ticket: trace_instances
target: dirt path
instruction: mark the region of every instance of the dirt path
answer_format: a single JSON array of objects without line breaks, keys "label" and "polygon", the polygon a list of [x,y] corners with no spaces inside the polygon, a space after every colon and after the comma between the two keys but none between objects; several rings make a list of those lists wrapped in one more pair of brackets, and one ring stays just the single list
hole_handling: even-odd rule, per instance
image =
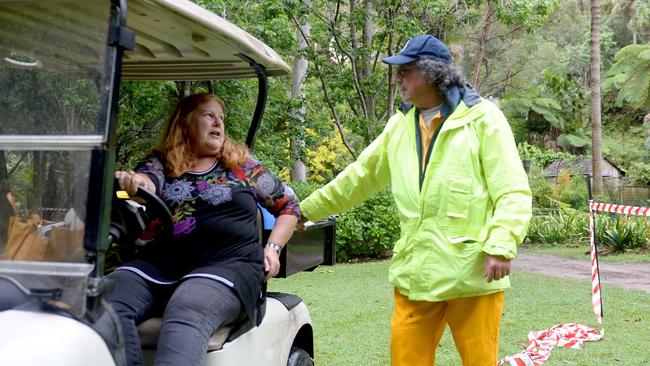
[{"label": "dirt path", "polygon": [[[589,260],[568,259],[556,255],[520,252],[517,256],[513,263],[514,269],[528,272],[532,272],[551,276],[591,281],[591,265]],[[650,263],[626,263],[616,264],[599,262],[601,281],[603,285],[611,285],[627,289],[638,290],[644,291],[650,294]]]}]

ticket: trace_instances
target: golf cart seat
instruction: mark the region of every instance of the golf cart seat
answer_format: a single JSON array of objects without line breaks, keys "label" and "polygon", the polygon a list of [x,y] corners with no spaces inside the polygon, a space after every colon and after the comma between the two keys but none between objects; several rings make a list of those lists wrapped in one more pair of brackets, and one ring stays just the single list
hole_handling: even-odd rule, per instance
[{"label": "golf cart seat", "polygon": [[[151,318],[142,323],[138,327],[138,331],[140,338],[142,348],[147,349],[155,349],[158,341],[162,318]],[[208,344],[208,351],[212,351],[221,349],[231,331],[234,327],[234,325],[229,325],[221,328],[214,332],[211,337]]]},{"label": "golf cart seat", "polygon": [[[222,327],[214,331],[208,343],[208,352],[221,349],[224,343],[228,340],[232,340],[254,327],[260,324],[264,316],[266,307],[266,284],[264,284],[258,300],[258,305],[253,319],[244,316],[234,323]],[[155,317],[147,320],[138,325],[138,331],[140,338],[142,349],[156,349],[162,323],[161,317]],[[258,206],[257,215],[257,222],[258,236],[264,245],[266,238],[263,233],[264,223],[263,214]]]},{"label": "golf cart seat", "polygon": [[[244,316],[236,322],[222,327],[214,331],[208,342],[208,352],[218,350],[222,348],[223,344],[227,341],[233,340],[250,329],[260,324],[265,314],[266,300],[265,295],[260,301],[254,320]],[[161,317],[155,317],[142,322],[138,327],[138,331],[140,338],[142,348],[151,350],[156,349],[162,323]]]}]

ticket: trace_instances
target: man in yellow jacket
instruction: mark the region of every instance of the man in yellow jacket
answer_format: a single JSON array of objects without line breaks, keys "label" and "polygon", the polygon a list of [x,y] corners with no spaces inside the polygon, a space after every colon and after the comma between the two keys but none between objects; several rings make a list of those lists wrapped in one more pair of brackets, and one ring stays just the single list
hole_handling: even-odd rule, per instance
[{"label": "man in yellow jacket", "polygon": [[395,244],[389,270],[389,280],[394,286],[394,308],[391,321],[391,357],[393,366],[430,366],[435,363],[435,352],[445,327],[449,326],[464,366],[494,366],[497,360],[499,329],[504,300],[504,289],[508,288],[511,263],[524,236],[531,216],[531,193],[510,128],[502,112],[493,103],[482,99],[465,80],[461,70],[451,64],[452,58],[443,42],[430,35],[413,37],[398,54],[382,59],[385,63],[397,66],[396,82],[400,85],[403,100],[412,104],[391,117],[381,134],[336,178],[300,203],[305,219],[314,220],[350,209],[390,183],[399,214],[401,237]]}]

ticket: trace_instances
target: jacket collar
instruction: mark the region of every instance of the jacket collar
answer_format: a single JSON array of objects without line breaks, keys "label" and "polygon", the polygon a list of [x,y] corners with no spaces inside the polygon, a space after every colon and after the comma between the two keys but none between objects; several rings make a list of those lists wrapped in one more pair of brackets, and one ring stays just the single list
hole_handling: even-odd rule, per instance
[{"label": "jacket collar", "polygon": [[462,88],[455,86],[447,89],[443,94],[445,100],[441,112],[442,116],[446,118],[456,110],[461,101],[469,108],[470,108],[479,103],[481,99],[479,95],[476,91],[470,84],[466,83]]}]

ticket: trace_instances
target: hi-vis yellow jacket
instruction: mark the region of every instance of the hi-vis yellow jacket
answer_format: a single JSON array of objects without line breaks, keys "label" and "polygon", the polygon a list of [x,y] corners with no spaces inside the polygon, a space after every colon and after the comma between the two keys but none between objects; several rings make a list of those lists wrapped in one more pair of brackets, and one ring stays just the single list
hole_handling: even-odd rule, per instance
[{"label": "hi-vis yellow jacket", "polygon": [[388,122],[382,133],[360,154],[359,158],[328,184],[315,192],[301,203],[302,213],[312,221],[351,208],[390,183],[399,213],[401,236],[395,245],[389,271],[389,281],[404,295],[413,300],[440,301],[456,298],[490,294],[509,287],[509,277],[488,283],[483,276],[485,254],[500,255],[510,259],[515,257],[518,245],[524,238],[531,215],[531,192],[514,141],[511,130],[502,112],[489,101],[479,99],[472,89],[475,99],[471,109],[459,99],[444,122],[432,147],[427,165],[421,180],[419,143],[416,137],[416,113],[413,107],[406,113],[397,112]]}]

